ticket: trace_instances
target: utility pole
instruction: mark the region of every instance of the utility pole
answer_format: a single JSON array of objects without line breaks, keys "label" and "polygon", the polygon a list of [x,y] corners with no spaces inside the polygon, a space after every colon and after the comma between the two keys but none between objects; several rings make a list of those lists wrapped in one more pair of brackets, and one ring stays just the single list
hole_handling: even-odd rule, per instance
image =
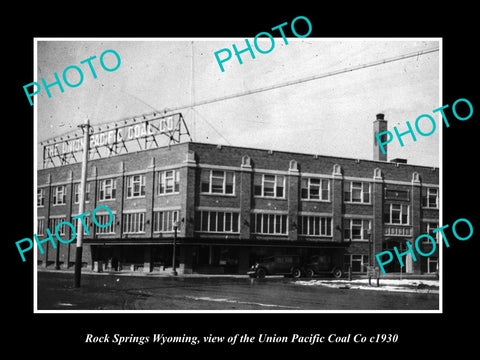
[{"label": "utility pole", "polygon": [[[84,139],[83,137],[83,158],[82,162],[80,191],[79,208],[79,214],[83,214],[85,210],[85,196],[88,160],[89,150],[89,140],[90,124],[88,118],[84,124],[78,126],[83,130]],[[80,287],[81,279],[82,255],[83,251],[83,225],[82,221],[79,221],[76,226],[77,230],[76,254],[75,259],[74,277],[75,287],[78,288]]]}]

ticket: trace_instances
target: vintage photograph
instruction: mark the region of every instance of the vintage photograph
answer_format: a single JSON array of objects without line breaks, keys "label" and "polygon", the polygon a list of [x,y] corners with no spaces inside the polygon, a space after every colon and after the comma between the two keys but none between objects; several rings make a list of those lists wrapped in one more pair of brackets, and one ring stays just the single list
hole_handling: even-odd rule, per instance
[{"label": "vintage photograph", "polygon": [[34,312],[423,312],[442,312],[442,239],[436,230],[441,226],[442,116],[436,109],[442,107],[442,42],[440,38],[313,38],[287,34],[288,41],[272,32],[273,37],[243,38],[35,38],[36,73],[32,84],[24,88],[26,106],[34,102],[36,163],[33,170],[36,183],[34,265]]}]

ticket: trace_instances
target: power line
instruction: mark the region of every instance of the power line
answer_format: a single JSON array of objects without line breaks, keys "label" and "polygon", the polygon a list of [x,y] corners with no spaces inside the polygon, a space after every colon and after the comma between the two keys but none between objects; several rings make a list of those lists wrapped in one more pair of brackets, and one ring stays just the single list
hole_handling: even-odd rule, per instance
[{"label": "power line", "polygon": [[274,85],[264,87],[239,93],[215,98],[198,102],[188,105],[180,106],[173,108],[168,108],[168,111],[172,111],[172,112],[189,107],[195,107],[208,104],[215,102],[227,100],[260,92],[267,91],[315,80],[358,70],[371,67],[402,60],[413,57],[417,57],[423,55],[434,52],[439,51],[439,47],[430,49],[419,51],[390,58],[379,60],[364,64],[354,66],[326,73],[311,76],[306,78],[294,80]]},{"label": "power line", "polygon": [[192,107],[193,112],[196,112],[211,128],[221,137],[226,141],[228,145],[231,145],[231,143],[218,131],[216,129],[203,115],[198,112],[198,110],[197,110]]},{"label": "power line", "polygon": [[[345,68],[300,79],[288,81],[283,83],[267,86],[252,90],[201,101],[198,102],[192,101],[192,103],[179,106],[172,108],[164,108],[163,110],[159,110],[133,95],[126,93],[151,108],[157,113],[175,112],[183,109],[192,108],[216,102],[228,100],[240,97],[271,90],[307,82],[329,77],[345,73],[394,62],[414,57],[417,57],[439,51],[438,47],[435,48],[427,49],[383,59],[370,62]],[[96,124],[93,126],[101,126],[124,120],[124,118],[116,121],[110,121]],[[197,112],[198,115],[202,115]]]}]

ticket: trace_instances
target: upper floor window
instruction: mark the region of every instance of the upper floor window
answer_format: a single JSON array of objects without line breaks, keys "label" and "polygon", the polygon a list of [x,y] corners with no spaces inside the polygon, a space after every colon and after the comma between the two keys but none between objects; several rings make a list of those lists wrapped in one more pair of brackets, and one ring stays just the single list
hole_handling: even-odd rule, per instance
[{"label": "upper floor window", "polygon": [[179,193],[179,170],[168,170],[159,172],[158,181],[158,194],[164,194]]},{"label": "upper floor window", "polygon": [[301,235],[324,236],[332,236],[332,218],[328,217],[312,216],[299,216],[298,225],[298,233]]},{"label": "upper floor window", "polygon": [[44,206],[45,194],[45,189],[43,188],[38,188],[37,191],[37,205],[38,207],[42,207]]},{"label": "upper floor window", "polygon": [[[92,225],[90,222],[90,216],[87,215],[80,218],[77,218],[76,223],[76,227],[75,228],[78,233],[78,229],[80,229],[80,225],[83,229],[83,233],[84,235],[88,235],[92,233],[90,232]],[[97,214],[96,216],[97,222],[98,220],[99,214]],[[72,214],[72,217],[74,217],[78,215],[79,214],[76,215]],[[83,218],[83,222],[82,220]]]},{"label": "upper floor window", "polygon": [[[75,183],[74,186],[74,203],[77,204],[80,202],[80,183]],[[86,184],[85,193],[85,202],[89,202],[90,188],[90,183],[88,183]]]},{"label": "upper floor window", "polygon": [[371,189],[370,183],[366,182],[362,182],[346,181],[344,184],[344,202],[361,203],[370,203],[370,199]]},{"label": "upper floor window", "polygon": [[257,213],[251,215],[251,230],[253,233],[264,234],[287,234],[287,215],[282,215],[266,213]]},{"label": "upper floor window", "polygon": [[64,185],[60,185],[55,187],[53,193],[53,205],[62,205],[66,203],[66,188]]},{"label": "upper floor window", "polygon": [[423,207],[432,208],[438,208],[438,199],[439,192],[437,188],[422,188],[422,205]]},{"label": "upper floor window", "polygon": [[[426,233],[430,235],[434,238],[436,243],[438,243],[439,237],[440,232],[433,233],[433,230],[435,230],[439,227],[438,223],[434,222],[428,222],[427,225]],[[422,243],[431,243],[431,242],[428,238],[424,237],[421,239],[423,240]]]},{"label": "upper floor window", "polygon": [[141,197],[145,196],[145,176],[143,175],[132,175],[127,178],[127,198]]},{"label": "upper floor window", "polygon": [[123,216],[123,232],[127,234],[132,233],[144,233],[145,231],[145,212],[136,212],[134,213],[124,213]]},{"label": "upper floor window", "polygon": [[100,180],[99,185],[99,199],[100,201],[109,200],[114,200],[116,197],[116,180],[114,179],[103,179],[105,180]]},{"label": "upper floor window", "polygon": [[97,214],[95,217],[96,221],[101,225],[105,225],[109,224],[108,226],[100,227],[101,226],[96,226],[96,233],[99,234],[111,234],[115,233],[115,215],[113,215],[113,221],[111,218],[110,214]]},{"label": "upper floor window", "polygon": [[45,229],[45,218],[37,218],[37,235],[44,235]]},{"label": "upper floor window", "polygon": [[228,232],[239,233],[239,213],[235,212],[211,211],[198,211],[195,216],[196,222],[195,227],[197,231],[208,232]]},{"label": "upper floor window", "polygon": [[285,177],[282,175],[256,174],[255,173],[254,182],[254,195],[257,196],[271,197],[284,198],[285,196],[284,188],[285,186]]},{"label": "upper floor window", "polygon": [[[65,235],[65,228],[66,230],[65,224],[61,224],[65,222],[66,222],[66,217],[58,217],[54,218],[50,218],[49,224],[49,228],[52,234],[54,234],[58,233],[58,235]],[[57,225],[58,227],[58,232],[57,229]]]},{"label": "upper floor window", "polygon": [[170,232],[174,231],[174,223],[178,221],[179,215],[179,210],[169,210],[165,211],[155,211],[153,215],[153,232]]},{"label": "upper floor window", "polygon": [[328,179],[308,178],[302,178],[301,183],[301,199],[317,200],[328,201],[329,199],[329,194],[330,182]]},{"label": "upper floor window", "polygon": [[210,170],[202,169],[201,174],[201,193],[220,194],[234,194],[234,185],[235,177],[234,172],[230,171],[214,170]]},{"label": "upper floor window", "polygon": [[344,219],[344,238],[354,240],[369,240],[368,230],[371,229],[371,221],[364,219]]},{"label": "upper floor window", "polygon": [[387,211],[385,214],[384,222],[387,223],[392,224],[409,225],[409,205],[393,204],[389,204]]}]

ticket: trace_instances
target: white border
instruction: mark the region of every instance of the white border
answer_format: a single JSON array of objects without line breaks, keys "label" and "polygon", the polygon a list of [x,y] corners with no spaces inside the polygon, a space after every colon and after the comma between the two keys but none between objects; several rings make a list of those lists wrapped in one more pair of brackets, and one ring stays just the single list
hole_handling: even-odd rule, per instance
[{"label": "white border", "polygon": [[[439,310],[433,310],[233,310],[119,310],[38,310],[37,283],[38,279],[37,264],[38,259],[36,247],[34,251],[33,262],[34,291],[33,296],[34,313],[109,313],[123,314],[140,313],[172,313],[176,314],[207,313],[248,313],[277,314],[329,313],[398,313],[430,313],[439,314],[443,313],[443,246],[440,246],[439,258],[440,262],[439,270]],[[34,54],[33,70],[35,83],[38,79],[37,66],[38,55],[37,46],[38,41],[127,41],[133,42],[138,41],[219,41],[244,40],[244,38],[123,38],[108,38],[54,37],[50,38],[40,37],[33,38]],[[391,38],[385,37],[373,37],[371,38],[309,38],[309,40],[324,41],[378,41],[382,40],[395,41],[439,41],[439,106],[443,106],[443,38],[437,37],[404,38],[398,37]],[[37,104],[35,100],[34,106],[34,181],[33,198],[34,220],[34,233],[37,233],[37,208],[36,204],[37,178],[37,150],[38,138],[37,127],[38,121]],[[440,126],[439,139],[439,172],[440,201],[439,226],[443,226],[443,156],[442,152],[443,146],[443,126]],[[292,38],[288,41],[302,41],[302,38]]]}]

